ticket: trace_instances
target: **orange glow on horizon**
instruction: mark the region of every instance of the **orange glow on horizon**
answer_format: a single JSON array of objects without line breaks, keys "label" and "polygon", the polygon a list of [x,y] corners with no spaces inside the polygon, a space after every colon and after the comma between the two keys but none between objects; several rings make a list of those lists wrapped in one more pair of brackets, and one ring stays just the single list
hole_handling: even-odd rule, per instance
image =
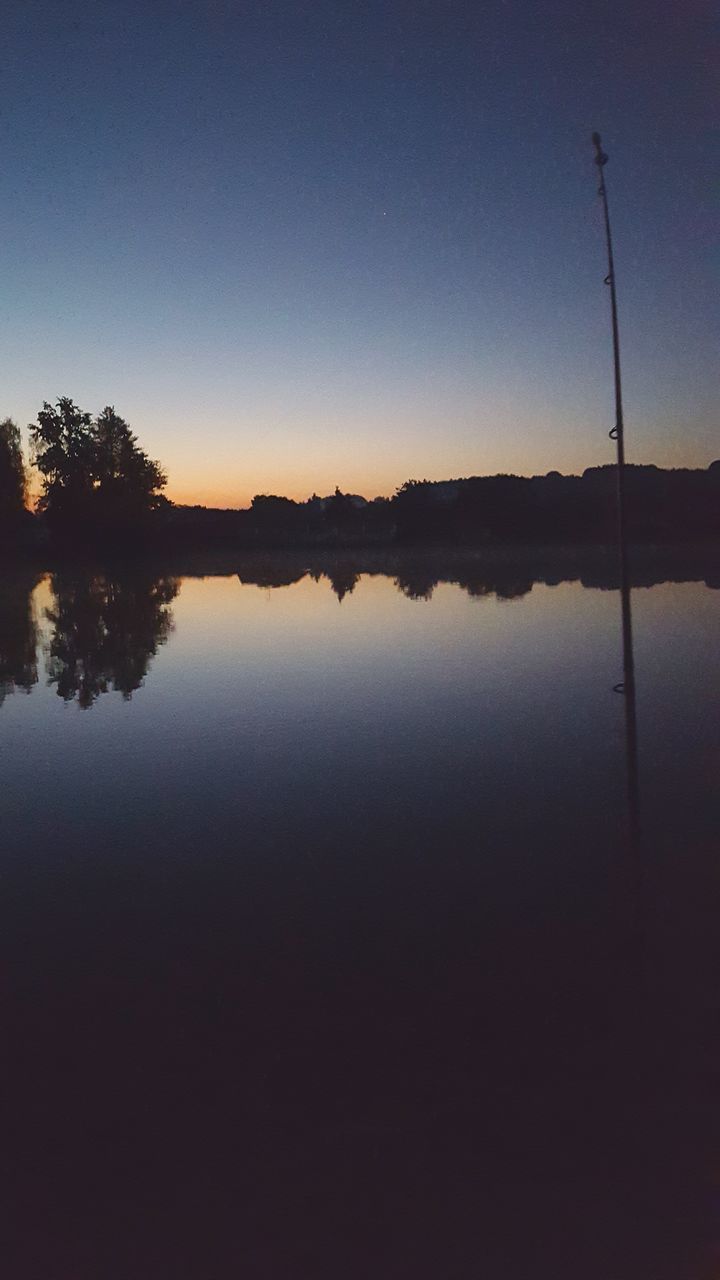
[{"label": "orange glow on horizon", "polygon": [[[391,477],[364,474],[349,467],[341,475],[325,473],[303,483],[298,480],[297,473],[285,473],[285,482],[280,467],[272,480],[259,476],[256,484],[248,481],[246,473],[236,486],[226,476],[220,484],[210,476],[181,476],[171,471],[166,492],[168,499],[180,505],[195,505],[231,509],[248,509],[255,494],[272,494],[303,503],[314,494],[323,497],[331,495],[338,485],[342,492],[358,494],[369,500],[379,497],[390,498],[405,481],[412,479],[433,481],[454,480],[473,476],[507,474],[522,476],[544,475],[555,468],[566,475],[580,475],[588,467],[614,464],[614,456],[605,449],[595,449],[592,454],[557,466],[552,458],[534,467],[530,458],[522,465],[511,459],[475,459],[475,465],[455,465],[455,460],[449,458],[446,466],[406,468],[398,471]],[[697,455],[645,458],[629,456],[628,462],[639,464],[653,463],[660,468],[707,468],[714,459]]]}]

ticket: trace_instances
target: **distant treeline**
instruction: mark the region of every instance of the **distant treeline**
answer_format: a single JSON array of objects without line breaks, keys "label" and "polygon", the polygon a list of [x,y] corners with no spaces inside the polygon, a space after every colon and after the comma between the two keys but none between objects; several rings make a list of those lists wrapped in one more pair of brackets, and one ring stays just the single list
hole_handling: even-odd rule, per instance
[{"label": "distant treeline", "polygon": [[[256,495],[248,509],[228,510],[174,505],[162,494],[168,480],[159,464],[146,455],[126,421],[110,405],[94,418],[63,397],[54,406],[46,402],[30,429],[32,465],[40,475],[41,493],[34,516],[26,509],[27,475],[18,429],[9,418],[0,424],[0,533],[6,543],[60,547],[64,544],[181,547],[321,547],[431,542],[447,544],[609,542],[615,538],[616,466],[590,467],[580,476],[564,476],[556,471],[533,477],[501,475],[441,481],[406,481],[391,498],[367,498],[340,492],[299,502],[277,495]],[[652,465],[627,466],[628,530],[636,542],[692,541],[720,536],[720,460],[705,469],[662,469]]]},{"label": "distant treeline", "polygon": [[[616,535],[616,468],[611,465],[586,469],[582,476],[563,476],[557,472],[531,478],[503,475],[436,482],[408,480],[392,498],[367,499],[338,491],[327,499],[315,496],[303,503],[271,495],[256,496],[248,510],[217,510],[201,507],[175,507],[166,513],[167,526],[179,544],[204,546],[236,543],[244,547],[325,546],[437,543],[447,544],[612,542]],[[628,533],[634,541],[657,542],[689,541],[720,536],[720,461],[705,470],[665,470],[652,466],[627,466]]]}]

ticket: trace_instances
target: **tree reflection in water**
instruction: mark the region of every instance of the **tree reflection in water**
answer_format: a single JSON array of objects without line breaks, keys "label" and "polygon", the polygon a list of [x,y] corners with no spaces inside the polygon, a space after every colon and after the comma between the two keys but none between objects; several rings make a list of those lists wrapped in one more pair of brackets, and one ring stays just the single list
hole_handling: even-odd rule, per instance
[{"label": "tree reflection in water", "polygon": [[[127,699],[141,686],[159,647],[166,642],[173,629],[172,602],[178,594],[181,577],[161,575],[139,565],[93,571],[71,563],[55,571],[50,580],[53,604],[44,614],[51,627],[47,650],[49,680],[61,698],[89,709],[101,694],[113,689]],[[327,584],[341,603],[352,594],[362,575],[387,577],[402,596],[417,602],[429,602],[438,584],[453,584],[477,600],[487,597],[508,601],[521,599],[538,583],[578,582],[587,587],[616,590],[621,586],[613,549],[521,549],[474,552],[447,549],[421,552],[380,548],[340,554],[312,551],[251,553],[240,558],[236,571],[241,583],[271,590],[289,587],[307,578]],[[15,690],[30,691],[38,680],[37,651],[38,633],[31,595],[43,575],[18,564],[0,573],[0,705]],[[632,586],[649,586],[659,582],[704,581],[709,588],[719,586],[716,550],[680,546],[634,552]],[[209,572],[228,572],[208,566]]]},{"label": "tree reflection in water", "polygon": [[32,603],[32,593],[38,581],[36,573],[19,571],[8,577],[3,576],[0,580],[0,707],[8,695],[18,690],[29,692],[38,681],[37,656],[37,630]]},{"label": "tree reflection in water", "polygon": [[53,628],[49,644],[48,674],[50,683],[56,686],[58,695],[66,701],[76,700],[81,708],[90,708],[100,695],[111,689],[120,692],[126,700],[142,685],[153,657],[172,631],[173,617],[169,606],[177,594],[179,585],[176,579],[143,573],[124,574],[67,572],[53,574],[51,582],[55,605],[45,613]]},{"label": "tree reflection in water", "polygon": [[332,590],[337,597],[339,603],[341,604],[346,595],[352,594],[360,578],[360,574],[351,566],[343,566],[328,573],[328,578]]}]

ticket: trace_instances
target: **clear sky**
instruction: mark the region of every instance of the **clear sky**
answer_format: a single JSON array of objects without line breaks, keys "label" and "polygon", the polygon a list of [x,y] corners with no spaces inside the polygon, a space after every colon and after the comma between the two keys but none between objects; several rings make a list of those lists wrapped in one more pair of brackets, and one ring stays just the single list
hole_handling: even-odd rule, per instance
[{"label": "clear sky", "polygon": [[403,480],[497,472],[572,471],[613,459],[611,358],[603,239],[589,134],[598,128],[611,160],[606,172],[614,224],[624,364],[628,458],[668,465],[705,465],[720,454],[715,407],[718,327],[710,263],[712,31],[705,0],[262,0],[22,0],[3,14],[1,257],[3,285],[0,413],[27,424],[45,400],[68,394],[92,412],[112,402],[170,474],[169,496],[179,500],[244,506],[254,493],[392,492]]}]

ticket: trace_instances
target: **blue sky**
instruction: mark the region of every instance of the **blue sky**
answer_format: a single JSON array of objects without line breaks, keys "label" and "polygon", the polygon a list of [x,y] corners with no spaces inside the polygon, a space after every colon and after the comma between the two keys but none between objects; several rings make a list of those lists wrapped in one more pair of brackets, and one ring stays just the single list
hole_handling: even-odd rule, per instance
[{"label": "blue sky", "polygon": [[259,6],[213,0],[62,4],[30,0],[6,17],[1,130],[5,187],[0,240],[6,301],[2,317],[3,415],[28,423],[44,400],[69,394],[93,412],[113,402],[168,471],[173,498],[244,505],[255,491],[309,495],[339,486],[368,494],[388,493],[409,476],[433,478],[496,471],[576,470],[611,459],[612,391],[606,266],[589,133],[599,128],[610,157],[607,175],[615,231],[629,459],[671,465],[705,465],[718,454],[715,408],[718,327],[711,264],[711,25],[704,5],[543,2],[269,3]]}]

